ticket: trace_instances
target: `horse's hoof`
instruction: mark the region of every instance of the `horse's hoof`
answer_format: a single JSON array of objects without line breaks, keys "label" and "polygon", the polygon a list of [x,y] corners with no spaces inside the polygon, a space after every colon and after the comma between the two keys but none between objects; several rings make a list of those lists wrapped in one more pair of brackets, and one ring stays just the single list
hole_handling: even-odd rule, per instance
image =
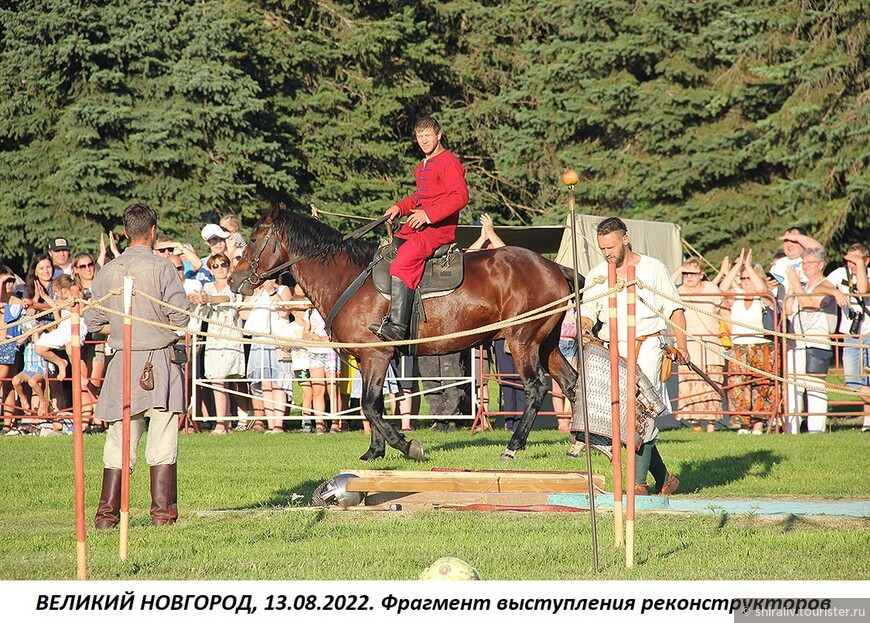
[{"label": "horse's hoof", "polygon": [[500,460],[505,461],[510,460],[514,460],[516,457],[516,451],[512,450],[505,450],[500,456]]},{"label": "horse's hoof", "polygon": [[385,457],[385,452],[374,452],[369,450],[358,459],[361,461],[366,462],[377,459]]},{"label": "horse's hoof", "polygon": [[407,457],[413,460],[421,462],[425,460],[423,447],[421,443],[415,439],[410,441],[409,448],[408,447]]}]

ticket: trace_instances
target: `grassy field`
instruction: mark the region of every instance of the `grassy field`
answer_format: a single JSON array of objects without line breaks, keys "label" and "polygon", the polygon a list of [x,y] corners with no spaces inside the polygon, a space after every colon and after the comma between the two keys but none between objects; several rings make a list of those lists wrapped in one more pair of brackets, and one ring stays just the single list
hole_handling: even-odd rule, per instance
[{"label": "grassy field", "polygon": [[[436,558],[454,554],[474,564],[485,579],[658,579],[681,580],[760,579],[870,579],[870,519],[638,514],[635,568],[624,569],[624,552],[614,547],[612,514],[599,513],[600,572],[596,575],[591,564],[591,524],[586,513],[554,514],[458,512],[351,512],[298,508],[308,503],[316,486],[342,469],[362,466],[357,459],[369,443],[362,432],[318,436],[289,433],[278,437],[244,431],[223,437],[182,435],[179,490],[181,518],[176,526],[163,529],[150,528],[147,466],[143,465],[132,476],[130,558],[125,564],[118,560],[118,531],[94,531],[91,526],[100,486],[102,437],[85,437],[88,571],[89,579],[341,579],[413,579]],[[739,436],[731,432],[698,435],[686,430],[663,432],[660,449],[669,468],[682,482],[679,496],[698,498],[869,499],[867,448],[870,436],[849,425],[839,425],[832,434],[812,436]],[[0,579],[75,579],[75,549],[72,438],[0,438]],[[532,470],[578,470],[586,463],[565,458],[565,438],[554,431],[533,431],[528,449],[510,464],[497,460],[509,434],[499,431],[469,437],[468,432],[438,433],[426,430],[414,434],[426,446],[427,463],[413,464],[389,449],[387,458],[365,467],[406,470],[439,467]],[[610,489],[610,466],[596,455],[592,470],[605,475]]]}]

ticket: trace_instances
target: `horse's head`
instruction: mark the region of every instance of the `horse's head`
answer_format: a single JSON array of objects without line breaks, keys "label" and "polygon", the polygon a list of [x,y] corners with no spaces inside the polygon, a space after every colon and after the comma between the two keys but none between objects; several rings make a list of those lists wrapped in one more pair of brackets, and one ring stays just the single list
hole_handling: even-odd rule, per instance
[{"label": "horse's head", "polygon": [[228,282],[232,291],[246,296],[252,294],[254,289],[271,276],[271,271],[286,262],[284,250],[278,236],[275,221],[278,215],[285,206],[275,206],[256,225],[243,255],[229,277]]}]

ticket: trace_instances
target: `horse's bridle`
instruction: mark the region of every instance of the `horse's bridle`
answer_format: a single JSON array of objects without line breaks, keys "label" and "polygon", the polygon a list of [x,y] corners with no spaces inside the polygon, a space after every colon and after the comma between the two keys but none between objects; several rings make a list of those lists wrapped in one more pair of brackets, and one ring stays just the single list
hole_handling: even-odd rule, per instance
[{"label": "horse's bridle", "polygon": [[[239,288],[247,281],[253,288],[257,287],[269,278],[285,270],[304,258],[304,256],[299,256],[283,263],[278,266],[261,273],[259,271],[259,261],[268,244],[271,237],[275,233],[272,252],[275,253],[279,246],[279,241],[275,229],[274,223],[269,223],[267,227],[267,231],[256,255],[253,259],[249,260],[249,264],[251,268],[251,273],[239,284]],[[285,257],[284,245],[280,245],[281,251],[281,259]]]},{"label": "horse's bridle", "polygon": [[[250,283],[253,288],[257,287],[264,281],[274,275],[282,272],[296,263],[305,258],[305,256],[299,256],[287,261],[282,264],[263,273],[258,273],[259,265],[259,260],[275,230],[275,222],[259,226],[269,228],[255,257],[249,261],[252,271],[239,285],[239,287],[246,282]],[[371,222],[344,236],[343,241],[354,238],[358,238],[370,231],[379,225],[387,221],[388,217],[385,215]],[[276,233],[273,243],[273,254],[277,249],[279,241]],[[285,257],[283,245],[281,248],[281,255],[282,259]]]}]

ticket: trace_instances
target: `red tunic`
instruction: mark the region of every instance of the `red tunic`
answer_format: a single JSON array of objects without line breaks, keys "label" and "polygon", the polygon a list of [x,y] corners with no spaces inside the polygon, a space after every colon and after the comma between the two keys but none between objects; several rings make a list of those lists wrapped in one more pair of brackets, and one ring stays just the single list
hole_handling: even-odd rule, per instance
[{"label": "red tunic", "polygon": [[396,258],[391,265],[390,274],[401,279],[409,288],[416,288],[422,277],[425,262],[441,244],[454,242],[460,211],[468,204],[468,192],[465,180],[465,170],[455,155],[448,151],[443,151],[436,156],[420,162],[415,170],[417,190],[413,195],[397,202],[403,216],[407,216],[415,209],[422,209],[426,214],[430,223],[415,231],[405,223],[395,236],[407,240],[399,249]]}]

